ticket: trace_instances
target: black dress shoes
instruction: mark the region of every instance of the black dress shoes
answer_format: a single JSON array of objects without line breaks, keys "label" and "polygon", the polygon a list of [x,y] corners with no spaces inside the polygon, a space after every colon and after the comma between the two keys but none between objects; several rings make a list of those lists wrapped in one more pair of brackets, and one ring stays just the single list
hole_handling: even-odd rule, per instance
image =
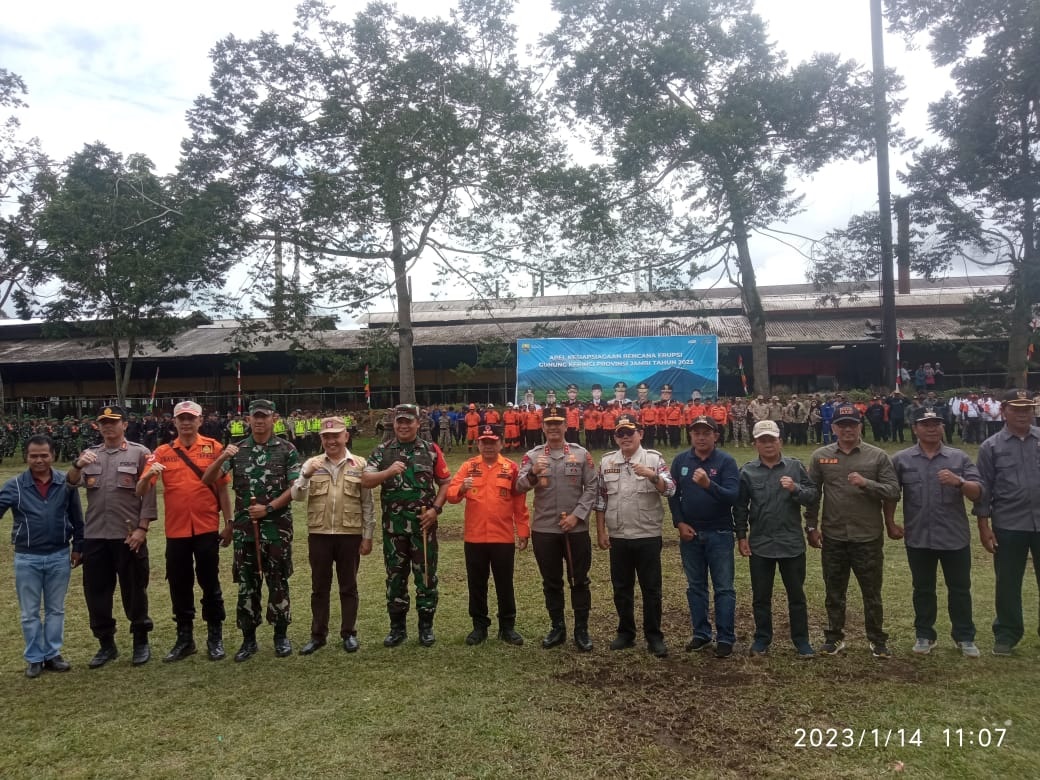
[{"label": "black dress shoes", "polygon": [[321,638],[312,638],[300,649],[299,654],[302,655],[311,655],[326,644],[326,640]]},{"label": "black dress shoes", "polygon": [[343,639],[342,645],[345,652],[352,653],[359,651],[359,642],[356,636],[351,635]]},{"label": "black dress shoes", "polygon": [[43,664],[45,670],[55,672],[68,672],[71,668],[71,664],[63,659],[62,655],[57,655],[44,661]]},{"label": "black dress shoes", "polygon": [[99,668],[111,661],[115,659],[119,656],[119,652],[114,642],[109,641],[102,644],[100,648],[93,658],[88,663],[88,667],[92,669]]}]

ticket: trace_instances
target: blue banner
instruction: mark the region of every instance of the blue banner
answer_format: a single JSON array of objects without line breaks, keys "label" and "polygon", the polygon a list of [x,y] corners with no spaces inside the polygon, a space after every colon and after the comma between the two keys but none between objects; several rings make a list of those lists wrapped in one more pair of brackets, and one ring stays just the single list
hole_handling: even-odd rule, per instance
[{"label": "blue banner", "polygon": [[[520,339],[517,343],[517,400],[521,402],[532,393],[537,403],[544,403],[548,391],[554,391],[558,402],[565,402],[567,385],[578,385],[578,400],[590,400],[595,385],[605,401],[617,397],[634,399],[648,397],[657,401],[662,385],[669,384],[672,388],[672,399],[686,402],[696,390],[704,397],[715,397],[718,384],[718,344],[716,335],[585,339]],[[640,393],[636,390],[642,382],[648,387]],[[626,385],[615,392],[615,387],[620,381]]]}]

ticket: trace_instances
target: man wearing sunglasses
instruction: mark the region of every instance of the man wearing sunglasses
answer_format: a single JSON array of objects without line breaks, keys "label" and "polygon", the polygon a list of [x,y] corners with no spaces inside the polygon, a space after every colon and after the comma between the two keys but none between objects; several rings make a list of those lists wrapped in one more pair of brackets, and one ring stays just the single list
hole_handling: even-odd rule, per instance
[{"label": "man wearing sunglasses", "polygon": [[598,487],[596,510],[598,547],[610,551],[611,582],[619,620],[617,634],[609,648],[622,651],[635,645],[634,587],[637,576],[643,598],[643,630],[649,651],[658,658],[667,657],[668,651],[661,629],[662,601],[662,580],[661,559],[664,506],[660,496],[672,496],[676,490],[667,463],[658,451],[641,447],[643,431],[633,415],[621,415],[613,432],[618,449],[604,455],[597,475]]}]

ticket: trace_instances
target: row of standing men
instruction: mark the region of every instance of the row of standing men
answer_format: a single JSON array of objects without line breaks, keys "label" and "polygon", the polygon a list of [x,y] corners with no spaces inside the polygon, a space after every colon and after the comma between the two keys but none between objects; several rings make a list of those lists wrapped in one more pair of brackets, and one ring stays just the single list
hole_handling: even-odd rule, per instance
[{"label": "row of standing men", "polygon": [[[845,597],[850,573],[856,576],[863,594],[867,639],[876,658],[889,656],[881,603],[882,537],[904,535],[914,584],[916,652],[929,652],[934,641],[936,569],[941,563],[949,589],[954,641],[965,655],[978,655],[971,618],[970,557],[963,497],[974,500],[982,545],[995,556],[998,589],[993,653],[1006,656],[1023,636],[1021,589],[1027,555],[1040,551],[1040,430],[1033,426],[1034,399],[1026,392],[1010,391],[1004,400],[1006,428],[981,447],[978,470],[964,453],[942,444],[941,421],[934,413],[914,421],[920,442],[893,459],[861,440],[861,416],[853,406],[838,407],[834,421],[839,440],[814,452],[808,468],[782,455],[778,426],[763,420],[753,432],[759,457],[738,471],[734,458],[716,447],[718,425],[708,416],[693,421],[693,445],[668,465],[657,451],[642,447],[640,420],[623,415],[613,432],[618,446],[597,467],[588,451],[564,439],[566,416],[550,409],[542,420],[547,444],[526,452],[519,466],[501,455],[501,435],[490,425],[479,434],[480,456],[467,461],[453,478],[438,448],[418,438],[418,408],[406,404],[395,408],[394,438],[378,446],[368,461],[349,452],[347,428],[340,417],[322,420],[323,454],[301,463],[295,447],[270,432],[274,405],[261,399],[250,405],[251,435],[227,448],[198,433],[202,408],[188,401],[174,409],[179,438],[152,453],[125,440],[124,410],[106,406],[97,417],[104,441],[78,455],[67,476],[50,468],[54,445],[45,436],[30,444],[30,468],[0,490],[0,511],[14,510],[15,573],[30,677],[70,667],[61,656],[64,599],[70,568],[84,562],[83,584],[92,630],[101,647],[88,665],[96,669],[118,657],[112,603],[117,581],[133,638],[133,663],[149,661],[147,533],[157,514],[153,484],[163,478],[166,504],[166,563],[178,639],[164,660],[177,661],[194,653],[194,579],[200,580],[209,659],[224,658],[222,627],[226,615],[217,570],[219,545],[233,544],[238,597],[235,620],[244,637],[235,659],[243,662],[257,652],[256,631],[263,621],[261,588],[268,585],[267,621],[273,625],[276,655],[291,654],[288,579],[292,572],[292,499],[307,500],[308,555],[312,570],[312,634],[300,653],[311,654],[327,642],[332,569],[340,575],[343,649],[356,652],[357,573],[360,556],[370,553],[374,534],[373,487],[382,487],[382,535],[390,629],[383,644],[393,647],[406,639],[410,573],[414,577],[420,644],[431,646],[437,601],[437,520],[446,502],[466,502],[464,544],[473,631],[466,640],[473,645],[488,637],[488,576],[496,578],[500,639],[520,645],[512,583],[513,551],[532,542],[551,624],[541,645],[554,647],[566,640],[564,576],[569,584],[575,645],[589,651],[591,523],[595,521],[597,546],[608,550],[618,627],[612,650],[635,645],[634,587],[637,580],[643,595],[643,632],[649,651],[661,657],[669,652],[660,631],[663,495],[679,533],[692,633],[686,650],[714,648],[716,656],[729,656],[734,646],[733,546],[750,559],[756,629],[750,652],[763,655],[771,645],[771,592],[777,567],[788,593],[792,641],[799,657],[812,658],[804,596],[805,550],[799,509],[803,507],[808,545],[821,548],[828,624],[821,651],[832,655],[844,651]],[[895,501],[904,499],[904,528],[894,522]],[[79,509],[79,485],[87,494],[86,522]],[[714,592],[715,624],[709,620],[709,581]],[[524,493],[534,492],[533,513],[529,517]],[[226,486],[236,492],[233,511]],[[48,501],[59,490],[65,500]]]}]

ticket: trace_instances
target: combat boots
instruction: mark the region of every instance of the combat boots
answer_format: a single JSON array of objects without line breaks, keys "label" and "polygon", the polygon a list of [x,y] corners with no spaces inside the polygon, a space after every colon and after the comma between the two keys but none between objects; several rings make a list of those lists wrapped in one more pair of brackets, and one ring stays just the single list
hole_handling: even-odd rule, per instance
[{"label": "combat boots", "polygon": [[586,612],[584,615],[575,614],[574,644],[581,652],[590,652],[593,648],[593,644],[588,632],[588,616]]},{"label": "combat boots", "polygon": [[214,661],[223,660],[226,656],[222,634],[222,624],[219,622],[213,622],[208,624],[207,639],[207,648],[209,660]]},{"label": "combat boots", "polygon": [[281,658],[287,657],[292,654],[292,647],[291,642],[287,636],[286,628],[276,628],[274,636],[274,647],[276,657]]},{"label": "combat boots", "polygon": [[132,665],[137,666],[143,665],[149,661],[151,657],[150,647],[147,632],[134,633],[133,645]]},{"label": "combat boots", "polygon": [[511,621],[502,621],[500,625],[498,636],[500,640],[514,646],[521,646],[524,641],[523,637],[515,630],[515,624]]},{"label": "combat boots", "polygon": [[391,621],[390,630],[383,642],[384,646],[388,648],[395,647],[403,643],[407,638],[405,618],[393,618]]},{"label": "combat boots", "polygon": [[424,647],[431,647],[435,642],[435,638],[433,630],[433,618],[434,616],[432,612],[420,613],[418,622],[419,632],[419,643]]},{"label": "combat boots", "polygon": [[554,618],[549,633],[542,639],[542,647],[547,649],[561,645],[567,639],[567,631],[565,621],[561,618]]},{"label": "combat boots", "polygon": [[234,662],[244,662],[250,658],[258,652],[255,629],[243,632],[243,640],[242,644],[234,657]]},{"label": "combat boots", "polygon": [[164,658],[162,662],[176,662],[196,653],[197,649],[193,637],[192,628],[178,629],[177,634],[177,638],[175,644]]}]

